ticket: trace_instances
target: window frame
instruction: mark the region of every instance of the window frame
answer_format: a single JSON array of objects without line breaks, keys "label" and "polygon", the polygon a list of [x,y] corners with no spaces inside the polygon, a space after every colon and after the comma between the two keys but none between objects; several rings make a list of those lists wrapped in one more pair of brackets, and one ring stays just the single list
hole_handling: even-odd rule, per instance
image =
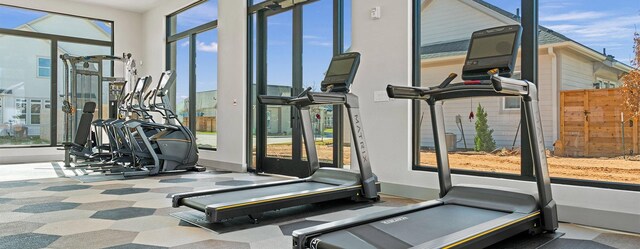
[{"label": "window frame", "polygon": [[[196,56],[197,36],[202,33],[213,30],[218,28],[218,19],[217,19],[183,31],[174,33],[172,30],[175,21],[177,26],[177,17],[179,14],[206,2],[210,0],[199,0],[166,16],[166,41],[165,45],[166,53],[165,70],[173,70],[177,59],[172,57],[172,45],[178,46],[177,42],[185,38],[189,38],[189,99],[196,99],[197,94],[196,89]],[[197,117],[196,108],[197,101],[189,101],[188,114],[189,124],[188,128],[196,134]],[[202,150],[217,151],[219,146],[216,142],[216,146],[212,148],[208,147],[197,147]],[[219,62],[219,56],[215,59]]]},{"label": "window frame", "polygon": [[[42,56],[36,56],[36,62],[37,60],[36,67],[36,77],[39,78],[43,79],[47,79],[51,78],[51,66],[52,61],[50,57]],[[40,65],[41,59],[45,59],[49,60],[49,65],[48,67],[44,67]],[[43,76],[40,74],[40,70],[43,69],[49,69],[48,76]]]},{"label": "window frame", "polygon": [[[51,59],[50,71],[50,75],[48,78],[50,81],[50,93],[48,105],[56,108],[50,108],[50,117],[49,121],[50,131],[50,142],[48,145],[44,144],[39,144],[29,145],[25,147],[59,147],[57,127],[58,117],[58,91],[59,84],[64,84],[58,81],[58,70],[63,66],[58,64],[58,59],[52,59],[50,58],[58,58],[59,54],[58,43],[63,42],[74,43],[84,45],[91,45],[109,47],[111,50],[111,55],[115,55],[115,50],[114,46],[116,25],[114,21],[110,20],[95,18],[52,11],[43,10],[1,3],[0,7],[7,7],[56,15],[60,15],[86,19],[94,21],[98,21],[110,24],[111,30],[111,40],[109,41],[84,38],[62,35],[44,33],[4,28],[0,28],[0,35],[37,39],[43,40],[49,42],[50,50],[50,55],[42,57],[47,57]],[[111,73],[113,76],[114,70],[114,62],[111,62]],[[0,148],[14,148],[18,146],[1,146]],[[40,78],[37,71],[36,71],[36,78]],[[36,70],[38,67],[38,63],[36,60]],[[22,99],[29,99],[26,96]]]},{"label": "window frame", "polygon": [[[538,51],[537,32],[532,32],[538,30],[538,0],[522,0],[521,8],[522,12],[521,23],[524,29],[522,40],[521,69],[530,69],[523,73],[521,77],[532,82],[537,82],[538,68]],[[420,86],[421,82],[421,56],[420,52],[421,44],[421,5],[424,0],[412,0],[412,72],[413,86]],[[414,100],[411,106],[412,112],[412,171],[437,172],[437,168],[432,165],[420,165],[420,152],[421,128],[419,124],[421,113],[421,103]],[[452,174],[497,178],[524,181],[535,181],[532,163],[526,162],[532,159],[525,156],[521,164],[526,166],[522,166],[520,175],[481,171],[477,171],[458,169],[451,169]],[[640,192],[640,184],[632,184],[626,183],[552,177],[551,182],[555,184],[562,184],[571,185]],[[527,139],[522,139],[522,151],[527,149]],[[531,11],[526,14],[525,11]]]},{"label": "window frame", "polygon": [[[502,97],[502,110],[505,111],[511,112],[512,111],[520,111],[522,106],[521,104],[520,97],[510,96],[506,96],[508,97]],[[518,101],[519,105],[516,107],[508,107],[507,104],[507,100],[509,99],[518,99]]]}]

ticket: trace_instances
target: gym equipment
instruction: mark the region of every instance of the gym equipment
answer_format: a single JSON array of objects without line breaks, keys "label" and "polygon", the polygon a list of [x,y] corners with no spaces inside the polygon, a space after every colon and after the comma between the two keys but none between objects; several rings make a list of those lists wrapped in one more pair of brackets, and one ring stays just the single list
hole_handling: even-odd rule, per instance
[{"label": "gym equipment", "polygon": [[[519,24],[478,31],[473,33],[462,77],[466,82],[433,87],[388,86],[387,91],[390,98],[426,100],[430,109],[436,147],[440,193],[439,199],[354,218],[347,219],[299,230],[293,232],[293,248],[479,248],[488,246],[509,237],[525,232],[533,234],[556,231],[558,224],[556,205],[552,198],[550,181],[544,147],[536,86],[529,82],[510,78],[518,49],[521,30]],[[538,199],[532,195],[509,189],[484,186],[453,186],[446,147],[443,108],[443,100],[476,97],[499,97],[517,96],[522,98],[526,119],[531,146],[531,151],[538,190]]]},{"label": "gym equipment", "polygon": [[[306,152],[312,174],[309,178],[253,185],[235,188],[210,190],[177,194],[173,195],[173,207],[186,206],[204,212],[208,222],[221,222],[234,217],[248,215],[256,224],[262,216],[263,212],[301,205],[346,198],[350,198],[355,201],[379,201],[377,177],[372,173],[361,118],[359,112],[358,97],[349,92],[359,64],[360,53],[347,53],[334,56],[322,84],[322,92],[312,92],[310,87],[297,96],[293,97],[273,96],[259,96],[260,103],[270,105],[293,105],[300,115]],[[350,124],[356,150],[356,154],[360,169],[360,173],[343,169],[320,167],[314,139],[310,111],[310,105],[344,105],[348,111]]]},{"label": "gym equipment", "polygon": [[[155,175],[160,173],[181,172],[189,170],[204,171],[204,168],[196,165],[198,161],[198,150],[195,137],[191,131],[182,125],[173,111],[169,101],[168,90],[175,81],[175,74],[171,71],[165,71],[161,76],[156,87],[145,86],[145,84],[137,84],[131,98],[131,108],[142,116],[143,120],[136,120],[132,119],[124,122],[124,126],[133,156],[139,164],[130,171],[123,171],[124,176],[136,176]],[[165,120],[165,124],[154,123],[152,116],[147,111],[154,111],[162,115]],[[133,99],[137,99],[137,105],[133,104]],[[161,98],[161,102],[157,102],[157,98]]]},{"label": "gym equipment", "polygon": [[[135,63],[132,63],[131,54],[125,54],[121,57],[106,55],[80,56],[72,56],[68,54],[64,54],[59,57],[64,62],[64,75],[63,92],[60,96],[64,99],[62,102],[62,110],[65,116],[63,137],[64,143],[72,143],[71,139],[75,134],[72,133],[78,129],[80,118],[75,112],[83,110],[76,110],[77,106],[82,106],[87,102],[95,102],[97,105],[97,112],[94,118],[101,120],[104,116],[103,110],[108,108],[104,102],[103,95],[104,90],[109,90],[108,86],[104,83],[115,84],[123,84],[127,81],[127,77],[135,79]],[[118,78],[105,76],[103,71],[105,63],[109,63],[122,60],[125,78]],[[93,142],[96,146],[96,150],[101,153],[102,148],[102,133],[95,133]],[[70,146],[65,146],[65,152],[64,167],[71,167],[71,155],[69,150]]]}]

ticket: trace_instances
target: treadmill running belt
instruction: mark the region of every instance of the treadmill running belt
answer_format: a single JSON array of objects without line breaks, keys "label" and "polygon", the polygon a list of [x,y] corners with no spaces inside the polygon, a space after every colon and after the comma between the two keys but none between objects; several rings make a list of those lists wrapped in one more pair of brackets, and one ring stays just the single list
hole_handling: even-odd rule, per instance
[{"label": "treadmill running belt", "polygon": [[257,198],[261,198],[268,196],[284,194],[303,191],[315,191],[324,188],[339,187],[337,185],[315,182],[300,182],[288,184],[280,185],[235,191],[186,198],[182,200],[183,204],[203,212],[207,205],[212,205],[226,203],[236,203],[240,202],[243,203],[252,201]]},{"label": "treadmill running belt", "polygon": [[406,248],[418,245],[467,228],[504,216],[511,214],[509,213],[456,205],[443,205],[380,221],[358,226],[345,230],[338,231],[326,234],[318,237],[318,248],[337,248],[333,245],[340,245],[344,246],[345,238],[350,237],[347,241],[350,242],[349,248],[391,248],[389,246],[396,248]]}]

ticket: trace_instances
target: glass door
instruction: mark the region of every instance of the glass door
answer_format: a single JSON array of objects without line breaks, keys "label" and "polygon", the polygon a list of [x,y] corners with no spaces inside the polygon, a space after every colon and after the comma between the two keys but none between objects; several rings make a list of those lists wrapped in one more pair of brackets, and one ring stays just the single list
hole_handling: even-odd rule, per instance
[{"label": "glass door", "polygon": [[[333,54],[333,0],[322,0],[281,9],[259,11],[256,16],[256,91],[257,95],[294,96],[309,86],[315,91],[320,91],[320,83],[324,77],[324,73]],[[305,150],[299,114],[295,107],[256,104],[256,170],[260,172],[301,177],[310,176],[309,164]],[[334,113],[332,106],[315,106],[311,108],[314,138],[322,167],[333,166],[334,157],[333,141],[335,136],[333,127]],[[324,25],[319,24],[324,21]]]}]

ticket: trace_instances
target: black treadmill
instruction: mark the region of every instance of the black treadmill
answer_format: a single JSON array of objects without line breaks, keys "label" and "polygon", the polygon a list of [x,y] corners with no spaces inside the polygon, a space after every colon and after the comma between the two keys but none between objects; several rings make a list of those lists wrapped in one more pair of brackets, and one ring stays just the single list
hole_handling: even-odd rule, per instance
[{"label": "black treadmill", "polygon": [[[439,199],[381,212],[320,225],[293,232],[293,248],[477,248],[486,247],[507,238],[527,231],[533,234],[555,231],[558,226],[556,206],[552,196],[543,139],[536,86],[529,82],[510,78],[516,60],[521,30],[519,24],[478,31],[473,33],[463,71],[463,83],[450,84],[457,75],[452,73],[441,85],[434,87],[387,86],[387,91],[390,98],[424,100],[429,104],[436,148],[440,195]],[[538,190],[538,197],[511,189],[483,186],[452,186],[445,136],[443,101],[471,97],[499,97],[517,96],[522,98],[526,118],[524,127],[528,130]]]},{"label": "black treadmill", "polygon": [[[210,190],[184,193],[173,195],[173,207],[186,206],[204,212],[208,222],[221,222],[234,217],[247,215],[256,223],[262,216],[263,212],[301,205],[346,198],[351,198],[357,201],[375,201],[379,200],[378,192],[380,187],[376,176],[372,173],[359,111],[358,97],[348,91],[355,76],[359,63],[360,53],[347,53],[334,56],[321,86],[323,92],[311,92],[309,88],[296,97],[270,96],[259,96],[260,103],[267,105],[293,105],[300,114],[306,151],[312,175],[308,178],[239,187],[235,188]],[[344,105],[348,111],[350,124],[353,135],[353,144],[357,144],[356,151],[360,172],[356,172],[343,169],[320,167],[314,139],[310,110],[311,105]]]}]

